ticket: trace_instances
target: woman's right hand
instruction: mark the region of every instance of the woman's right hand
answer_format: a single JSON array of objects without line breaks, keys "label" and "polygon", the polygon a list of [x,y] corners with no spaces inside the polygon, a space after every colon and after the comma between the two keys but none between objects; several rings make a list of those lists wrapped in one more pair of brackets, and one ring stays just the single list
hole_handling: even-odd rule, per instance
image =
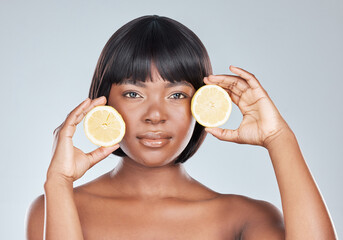
[{"label": "woman's right hand", "polygon": [[80,104],[68,115],[66,119],[54,132],[54,141],[51,162],[47,174],[47,179],[54,177],[64,180],[71,183],[83,176],[85,172],[97,163],[104,159],[119,147],[119,144],[109,147],[100,147],[89,153],[85,153],[73,145],[72,138],[75,132],[76,127],[90,110],[99,105],[105,105],[106,101],[106,97],[102,96],[102,97],[92,100],[88,98]]}]

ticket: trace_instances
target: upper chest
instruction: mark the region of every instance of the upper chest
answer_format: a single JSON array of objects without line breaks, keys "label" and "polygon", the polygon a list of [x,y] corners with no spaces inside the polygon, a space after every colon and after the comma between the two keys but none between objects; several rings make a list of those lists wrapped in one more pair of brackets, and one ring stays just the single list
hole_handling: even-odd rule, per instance
[{"label": "upper chest", "polygon": [[193,202],[189,202],[172,199],[161,200],[141,201],[126,199],[89,198],[91,199],[80,199],[76,201],[80,219],[85,239],[168,239],[234,239],[240,229],[240,225],[235,219],[234,214],[230,214],[217,200],[213,200]]}]

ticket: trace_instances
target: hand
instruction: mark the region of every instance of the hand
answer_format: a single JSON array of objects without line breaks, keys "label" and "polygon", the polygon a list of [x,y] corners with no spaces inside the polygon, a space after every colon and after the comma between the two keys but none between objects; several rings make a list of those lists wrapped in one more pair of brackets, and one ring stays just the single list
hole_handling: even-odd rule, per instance
[{"label": "hand", "polygon": [[239,76],[227,75],[214,75],[204,78],[204,82],[207,84],[215,84],[220,86],[228,92],[234,104],[238,106],[243,115],[243,119],[238,129],[234,130],[217,128],[206,128],[205,130],[221,140],[229,141],[244,144],[260,145],[267,148],[269,143],[276,137],[285,130],[290,130],[287,124],[282,117],[265,90],[262,87],[254,75],[240,68],[230,66],[230,71]]},{"label": "hand", "polygon": [[87,113],[96,106],[106,104],[106,97],[101,97],[93,100],[88,98],[78,106],[68,115],[66,119],[54,132],[53,156],[49,167],[47,177],[56,176],[66,180],[71,183],[83,176],[85,172],[97,163],[105,158],[119,147],[119,144],[109,147],[100,147],[93,151],[86,154],[82,151],[74,146],[72,139],[76,129],[76,127],[82,120]]}]

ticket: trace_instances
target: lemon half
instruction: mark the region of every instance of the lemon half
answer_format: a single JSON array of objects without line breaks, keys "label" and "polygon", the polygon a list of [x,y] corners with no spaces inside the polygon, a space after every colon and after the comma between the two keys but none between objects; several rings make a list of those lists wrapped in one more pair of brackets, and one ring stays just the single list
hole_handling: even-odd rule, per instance
[{"label": "lemon half", "polygon": [[96,106],[91,110],[87,113],[84,119],[84,130],[87,137],[90,141],[96,145],[101,146],[107,147],[115,145],[121,141],[125,134],[125,123],[122,117],[113,107],[109,106]]},{"label": "lemon half", "polygon": [[192,98],[191,104],[191,108],[192,114],[198,123],[206,127],[217,127],[222,125],[228,120],[231,113],[232,107],[232,102],[230,97],[228,93],[221,87],[217,85],[205,85],[198,89]]}]

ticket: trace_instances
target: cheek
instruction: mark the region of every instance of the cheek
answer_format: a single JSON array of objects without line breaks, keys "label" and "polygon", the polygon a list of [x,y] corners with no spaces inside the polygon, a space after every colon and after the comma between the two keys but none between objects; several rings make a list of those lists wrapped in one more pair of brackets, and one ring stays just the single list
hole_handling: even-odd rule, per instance
[{"label": "cheek", "polygon": [[121,115],[126,125],[126,131],[124,137],[122,141],[122,144],[125,143],[127,138],[131,135],[132,129],[135,126],[137,126],[137,122],[139,111],[138,113],[137,109],[130,109],[130,107],[122,103],[118,97],[116,98],[110,98],[108,105],[114,107]]},{"label": "cheek", "polygon": [[186,139],[187,143],[190,139],[193,133],[195,126],[196,122],[194,118],[193,119],[192,115],[187,119],[188,120],[183,123],[185,124],[181,124],[185,127],[184,128],[183,130],[185,134],[185,138],[189,139],[187,141]]},{"label": "cheek", "polygon": [[181,137],[185,138],[185,141],[189,142],[189,140],[192,135],[196,122],[191,113],[190,104],[183,107],[184,108],[174,109],[174,110],[171,114],[172,118],[170,120],[175,127],[174,129],[178,131],[178,135]]},{"label": "cheek", "polygon": [[118,109],[118,112],[121,114],[126,125],[126,132],[123,140],[125,141],[126,138],[132,135],[135,135],[135,131],[137,131],[137,126],[139,125],[140,113],[139,109],[131,110],[133,109],[129,109],[125,108],[127,109]]},{"label": "cheek", "polygon": [[136,150],[137,149],[135,144],[137,144],[135,140],[137,133],[137,128],[138,122],[137,124],[138,119],[133,115],[129,113],[137,113],[133,111],[128,111],[126,110],[121,113],[118,109],[119,114],[120,112],[126,124],[126,131],[124,136],[122,140],[119,144],[121,148],[126,154],[132,158],[132,157],[136,155],[135,149]]}]

